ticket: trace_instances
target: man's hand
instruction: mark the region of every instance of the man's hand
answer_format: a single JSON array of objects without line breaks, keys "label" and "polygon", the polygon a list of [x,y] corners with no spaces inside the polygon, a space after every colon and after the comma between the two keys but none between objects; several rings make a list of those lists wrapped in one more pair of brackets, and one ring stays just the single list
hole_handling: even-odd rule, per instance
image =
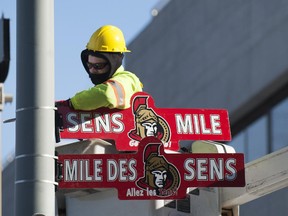
[{"label": "man's hand", "polygon": [[64,106],[69,107],[73,109],[72,103],[71,103],[70,99],[66,100],[62,100],[58,101],[55,102],[55,106],[58,107]]}]

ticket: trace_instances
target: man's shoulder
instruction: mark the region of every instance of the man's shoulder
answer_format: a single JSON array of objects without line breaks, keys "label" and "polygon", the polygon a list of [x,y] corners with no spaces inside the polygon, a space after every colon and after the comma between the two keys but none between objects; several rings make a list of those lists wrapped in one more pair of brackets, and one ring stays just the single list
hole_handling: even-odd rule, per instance
[{"label": "man's shoulder", "polygon": [[133,76],[131,77],[137,77],[133,72],[124,70],[117,70],[114,74],[112,78],[112,79],[118,77],[125,77],[125,76],[129,77]]},{"label": "man's shoulder", "polygon": [[112,78],[109,79],[112,81],[117,81],[123,84],[124,85],[128,85],[132,84],[134,85],[138,85],[142,86],[142,84],[138,76],[133,73],[134,72],[126,71],[116,71],[118,72],[114,74]]}]

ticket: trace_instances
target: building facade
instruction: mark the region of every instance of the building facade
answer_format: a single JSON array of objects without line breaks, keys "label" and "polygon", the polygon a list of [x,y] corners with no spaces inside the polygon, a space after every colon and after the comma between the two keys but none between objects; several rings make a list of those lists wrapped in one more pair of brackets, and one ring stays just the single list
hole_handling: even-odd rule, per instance
[{"label": "building facade", "polygon": [[[288,2],[279,0],[274,1],[264,0],[233,1],[227,0],[184,0],[180,1],[172,0],[165,6],[145,29],[129,44],[129,48],[133,52],[126,57],[126,68],[138,74],[144,84],[144,90],[152,95],[158,107],[221,108],[228,109],[230,117],[232,140],[229,144],[233,146],[237,152],[244,152],[246,163],[258,158],[288,145],[288,27]],[[260,215],[287,215],[288,190],[286,188],[246,204],[240,207],[240,215],[252,215],[256,208]]]}]

